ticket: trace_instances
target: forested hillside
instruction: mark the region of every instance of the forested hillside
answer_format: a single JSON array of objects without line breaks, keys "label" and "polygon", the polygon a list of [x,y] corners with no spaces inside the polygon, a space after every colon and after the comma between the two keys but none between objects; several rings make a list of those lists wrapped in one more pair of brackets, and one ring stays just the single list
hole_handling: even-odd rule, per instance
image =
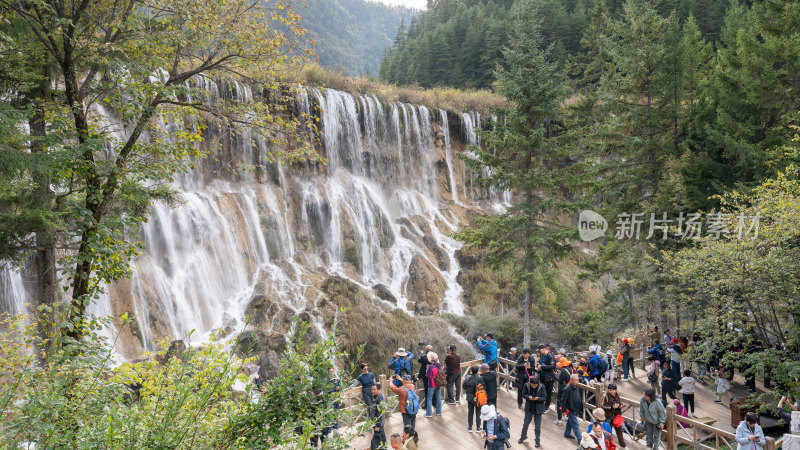
[{"label": "forested hillside", "polygon": [[302,23],[314,41],[320,64],[325,67],[344,72],[351,75],[374,74],[378,73],[382,50],[392,44],[394,36],[402,23],[408,23],[415,12],[409,8],[393,7],[381,3],[364,0],[295,0],[293,6],[303,19]]},{"label": "forested hillside", "polygon": [[[384,52],[380,73],[381,79],[398,84],[417,84],[422,86],[443,85],[458,87],[488,87],[494,79],[493,70],[502,59],[502,48],[510,43],[508,37],[516,32],[510,12],[517,0],[431,0],[429,8],[397,32],[392,46]],[[585,49],[580,41],[591,24],[592,11],[595,7],[594,0],[537,0],[543,45],[553,45],[552,58],[563,64],[575,58],[580,61]],[[693,16],[703,37],[711,41],[718,40],[725,13],[730,6],[731,0],[676,0],[659,2],[658,12],[665,16],[674,12],[677,20],[684,21],[689,15]],[[623,0],[607,0],[605,7],[611,17],[619,17],[623,9]]]}]

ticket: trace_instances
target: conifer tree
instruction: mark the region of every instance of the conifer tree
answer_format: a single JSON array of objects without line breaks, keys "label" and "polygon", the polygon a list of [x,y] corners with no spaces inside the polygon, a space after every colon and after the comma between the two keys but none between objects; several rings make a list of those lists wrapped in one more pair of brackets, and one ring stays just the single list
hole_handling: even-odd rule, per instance
[{"label": "conifer tree", "polygon": [[504,214],[480,218],[478,228],[461,232],[460,236],[470,245],[488,251],[485,260],[495,269],[510,264],[514,267],[514,280],[525,285],[523,305],[524,323],[524,347],[530,344],[531,307],[552,285],[552,261],[570,248],[565,242],[574,232],[553,221],[554,216],[572,211],[575,205],[551,194],[559,192],[565,183],[556,168],[565,150],[558,145],[557,137],[564,132],[563,125],[556,119],[560,103],[567,95],[566,77],[550,58],[550,48],[542,49],[539,14],[534,0],[522,0],[513,8],[512,15],[515,32],[508,47],[504,51],[505,63],[495,70],[499,91],[514,105],[498,112],[501,118],[492,130],[483,133],[485,150],[473,148],[477,158],[464,160],[474,169],[488,168],[491,175],[483,183],[500,190],[511,189],[515,200]]}]

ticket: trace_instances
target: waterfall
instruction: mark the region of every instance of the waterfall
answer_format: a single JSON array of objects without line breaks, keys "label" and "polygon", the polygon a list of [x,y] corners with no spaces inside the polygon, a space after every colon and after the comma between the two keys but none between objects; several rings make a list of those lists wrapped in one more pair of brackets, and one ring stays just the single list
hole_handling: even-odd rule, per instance
[{"label": "waterfall", "polygon": [[[301,119],[302,132],[311,137],[312,115],[319,111],[320,152],[328,164],[273,164],[264,160],[270,144],[255,132],[239,131],[233,134],[213,125],[204,130],[204,142],[199,144],[211,157],[196,162],[194,169],[177,177],[174,186],[183,192],[180,205],[154,204],[139,236],[147,249],[131,262],[132,277],[111,285],[92,310],[97,314],[132,313],[136,319],[131,331],[134,342],[126,342],[122,353],[128,358],[154,348],[153,341],[169,336],[181,339],[194,330],[193,339],[203,340],[212,330],[244,325],[246,305],[255,294],[279,301],[298,313],[312,310],[323,295],[319,290],[320,280],[333,275],[344,277],[368,291],[381,284],[397,301],[390,305],[414,313],[408,291],[411,264],[423,264],[443,280],[446,287],[441,291],[441,311],[463,315],[462,289],[456,280],[460,269],[455,255],[461,244],[450,237],[459,224],[441,190],[439,180],[448,175],[453,202],[478,201],[481,195],[466,185],[467,173],[460,174],[449,129],[448,114],[441,109],[438,124],[427,107],[398,102],[386,102],[373,95],[354,95],[332,89],[318,89],[295,86],[295,111]],[[213,104],[223,95],[241,102],[254,101],[251,87],[236,83],[217,83],[201,76],[190,83],[199,91],[192,95]],[[21,273],[0,267],[0,311],[20,311],[26,298]],[[466,143],[480,144],[474,129],[481,123],[479,114],[464,112],[461,116]],[[261,177],[241,168],[254,165],[269,176]],[[314,325],[322,328],[323,318],[312,314]],[[443,132],[443,148],[437,148],[437,132]]]}]

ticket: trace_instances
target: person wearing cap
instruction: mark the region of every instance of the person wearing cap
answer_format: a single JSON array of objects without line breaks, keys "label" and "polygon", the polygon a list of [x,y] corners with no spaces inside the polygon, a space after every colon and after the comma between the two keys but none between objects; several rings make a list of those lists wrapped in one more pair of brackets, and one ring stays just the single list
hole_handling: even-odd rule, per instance
[{"label": "person wearing cap", "polygon": [[558,426],[562,425],[561,420],[563,415],[562,408],[561,409],[563,394],[564,390],[570,381],[570,378],[573,372],[571,363],[566,356],[563,356],[558,360],[557,367],[559,371],[558,376],[558,389],[556,409],[557,413],[557,419],[553,422]]},{"label": "person wearing cap", "polygon": [[394,383],[389,385],[389,388],[398,396],[398,408],[401,413],[404,426],[408,426],[415,427],[416,418],[416,414],[408,414],[406,410],[407,399],[410,392],[415,392],[415,387],[410,375],[406,374],[401,377],[400,375],[395,375],[394,379],[402,384],[398,388]]},{"label": "person wearing cap", "polygon": [[524,385],[522,389],[522,395],[525,400],[525,412],[523,425],[518,443],[522,444],[527,438],[527,433],[531,420],[533,419],[535,431],[535,447],[540,448],[541,424],[541,418],[546,410],[545,399],[546,401],[546,394],[544,385],[540,383],[538,375],[534,375],[529,378],[529,382]]},{"label": "person wearing cap", "polygon": [[540,379],[544,385],[547,395],[545,402],[545,413],[548,413],[552,400],[552,396],[553,386],[556,378],[555,374],[556,368],[557,370],[555,359],[550,350],[549,345],[545,344],[539,344],[539,363],[537,367],[540,377]]},{"label": "person wearing cap", "polygon": [[602,429],[610,434],[613,433],[613,426],[607,422],[605,412],[603,408],[595,408],[592,412],[593,421],[589,425],[587,432],[591,434],[595,426],[599,425]]},{"label": "person wearing cap", "polygon": [[640,401],[640,414],[641,422],[644,423],[646,436],[646,448],[656,450],[658,450],[662,432],[666,423],[666,411],[662,403],[656,396],[654,390],[647,388],[643,396]]},{"label": "person wearing cap", "polygon": [[447,394],[447,404],[453,404],[460,403],[461,391],[461,355],[457,353],[455,344],[450,344],[447,355],[445,358],[445,364],[447,376],[447,384],[446,388]]},{"label": "person wearing cap", "polygon": [[[401,377],[404,375],[411,375],[411,362],[415,356],[413,353],[407,351],[401,347],[394,354],[387,367],[395,372],[393,375],[398,375]],[[403,384],[396,378],[393,382],[394,385],[398,387]]]},{"label": "person wearing cap", "polygon": [[477,341],[478,348],[483,352],[484,363],[489,365],[492,371],[496,371],[498,363],[497,355],[498,345],[496,340],[495,342],[493,333],[489,332],[485,336],[478,336]]},{"label": "person wearing cap", "polygon": [[621,379],[624,381],[628,381],[629,377],[629,366],[628,362],[630,355],[630,349],[631,347],[629,343],[629,339],[625,338],[622,342],[620,349],[620,353],[622,353],[623,378]]},{"label": "person wearing cap", "polygon": [[490,365],[484,363],[481,367],[481,374],[482,380],[487,397],[487,404],[492,405],[496,405],[498,388],[497,377],[497,373],[493,370],[492,370]]},{"label": "person wearing cap", "polygon": [[520,357],[516,361],[515,371],[516,377],[514,385],[517,389],[517,402],[519,410],[523,408],[523,390],[531,375],[535,373],[536,361],[531,354],[530,350],[528,348],[524,348]]},{"label": "person wearing cap", "polygon": [[607,391],[605,393],[601,405],[603,409],[605,417],[616,431],[617,436],[621,449],[626,447],[624,436],[624,422],[617,427],[614,426],[614,420],[617,416],[622,414],[623,406],[618,392],[617,385],[612,383],[608,385]]},{"label": "person wearing cap", "polygon": [[483,431],[481,435],[485,440],[485,448],[492,450],[504,450],[505,443],[510,437],[508,424],[508,420],[498,414],[494,405],[487,404],[482,407],[480,417],[483,422]]}]

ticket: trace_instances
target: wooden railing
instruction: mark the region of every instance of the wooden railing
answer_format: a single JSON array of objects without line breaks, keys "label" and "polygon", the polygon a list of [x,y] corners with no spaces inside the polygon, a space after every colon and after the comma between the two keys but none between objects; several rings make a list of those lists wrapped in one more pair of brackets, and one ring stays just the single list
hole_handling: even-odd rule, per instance
[{"label": "wooden railing", "polygon": [[[736,448],[735,433],[711,426],[683,416],[677,416],[674,405],[670,405],[666,407],[668,421],[662,434],[665,438],[658,447],[667,450],[677,450],[679,443],[692,449],[707,450],[727,450]],[[346,412],[344,424],[353,425],[366,419],[367,413],[361,398],[361,387],[344,390],[343,395],[345,404],[341,407]],[[580,383],[579,387],[581,391],[584,407],[582,420],[593,422],[592,410],[602,405],[602,399],[605,393],[605,386],[602,382],[589,385]],[[622,431],[631,439],[639,439],[634,427],[642,420],[640,416],[640,400],[620,396],[623,418],[634,430],[633,436],[625,426]],[[499,364],[497,370],[498,388],[503,387],[509,393],[513,392],[511,386],[516,377],[510,374],[517,362],[498,356]],[[389,389],[387,383],[392,381],[384,375],[380,375],[381,391],[385,399],[389,400],[395,397],[394,393]],[[483,363],[481,358],[460,363],[462,383],[471,365]],[[768,436],[764,446],[764,450],[778,450],[782,443],[782,439],[777,440]],[[638,350],[639,358],[634,358],[634,363],[638,362],[641,369],[645,368],[646,360],[646,348],[643,343]],[[421,381],[417,381],[416,386],[422,410],[426,402]],[[573,363],[577,360],[578,353],[567,355]],[[390,415],[397,409],[395,404],[386,414]],[[684,427],[679,422],[686,423],[690,427]]]}]

